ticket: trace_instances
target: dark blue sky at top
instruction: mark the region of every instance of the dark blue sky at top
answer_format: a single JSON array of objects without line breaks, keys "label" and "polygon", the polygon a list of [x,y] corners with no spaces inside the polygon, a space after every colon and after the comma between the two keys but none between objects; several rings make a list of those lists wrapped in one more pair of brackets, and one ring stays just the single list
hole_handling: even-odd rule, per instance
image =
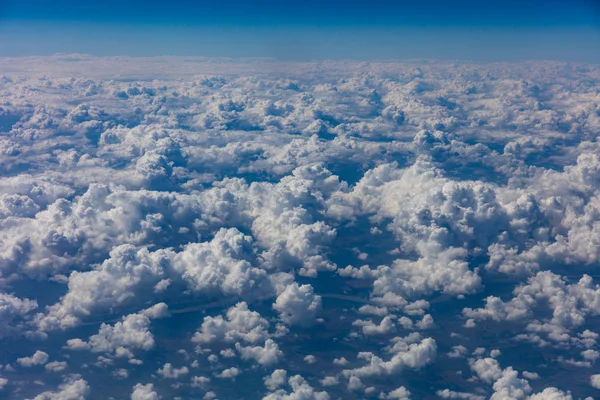
[{"label": "dark blue sky at top", "polygon": [[412,0],[310,0],[294,1],[256,0],[250,1],[182,0],[0,0],[0,55],[51,54],[57,52],[73,52],[103,55],[198,55],[235,57],[260,56],[300,59],[325,59],[329,58],[380,59],[433,58],[502,61],[525,59],[549,59],[600,62],[600,0]]},{"label": "dark blue sky at top", "polygon": [[3,0],[2,12],[5,19],[64,21],[107,21],[137,23],[184,23],[194,25],[310,25],[314,24],[323,26],[353,24],[372,26],[384,25],[391,26],[415,25],[422,26],[587,26],[597,24],[600,8],[600,2],[592,0],[413,0],[304,0],[300,1],[262,0],[232,0],[226,1],[208,0]]}]

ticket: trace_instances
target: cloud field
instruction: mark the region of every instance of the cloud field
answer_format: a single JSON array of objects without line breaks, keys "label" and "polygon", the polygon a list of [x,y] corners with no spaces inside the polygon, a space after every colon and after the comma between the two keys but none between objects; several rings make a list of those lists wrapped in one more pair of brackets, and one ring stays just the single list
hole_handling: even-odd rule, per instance
[{"label": "cloud field", "polygon": [[270,400],[419,399],[567,400],[600,398],[600,274],[600,65],[545,62],[485,64],[424,61],[367,63],[350,62],[286,63],[269,59],[141,58],[57,55],[0,60],[0,398],[46,400],[111,399],[266,399]]}]

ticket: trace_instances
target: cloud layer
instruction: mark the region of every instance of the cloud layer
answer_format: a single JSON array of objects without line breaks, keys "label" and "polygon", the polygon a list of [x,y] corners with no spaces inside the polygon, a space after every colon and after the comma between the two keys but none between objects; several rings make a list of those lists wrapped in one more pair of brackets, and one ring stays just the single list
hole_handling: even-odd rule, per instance
[{"label": "cloud layer", "polygon": [[600,264],[600,68],[594,65],[536,62],[505,64],[431,63],[286,63],[260,59],[246,60],[163,58],[142,59],[55,55],[47,58],[0,59],[0,156],[0,395],[13,399],[179,398],[350,399],[596,399],[598,387],[600,288],[595,271]]}]

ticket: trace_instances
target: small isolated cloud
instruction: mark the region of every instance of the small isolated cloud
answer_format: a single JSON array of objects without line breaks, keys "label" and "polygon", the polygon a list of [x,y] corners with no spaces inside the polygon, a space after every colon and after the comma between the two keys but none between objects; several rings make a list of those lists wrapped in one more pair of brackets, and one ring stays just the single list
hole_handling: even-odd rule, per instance
[{"label": "small isolated cloud", "polygon": [[65,370],[67,367],[67,362],[63,361],[53,361],[51,362],[50,362],[45,365],[45,369],[48,371],[55,372],[59,372]]},{"label": "small isolated cloud", "polygon": [[235,379],[239,374],[240,376],[241,372],[238,368],[234,367],[232,367],[223,370],[215,375],[217,378],[228,379]]},{"label": "small isolated cloud", "polygon": [[154,388],[153,384],[148,384],[144,385],[139,383],[133,387],[133,391],[131,394],[131,400],[159,400],[160,396],[153,390]]},{"label": "small isolated cloud", "polygon": [[173,367],[172,363],[165,363],[162,367],[157,370],[157,373],[164,378],[173,379],[177,379],[182,376],[187,375],[189,372],[188,368],[185,366],[178,368]]},{"label": "small isolated cloud", "polygon": [[18,358],[17,361],[18,364],[24,367],[30,367],[39,365],[43,365],[47,363],[49,359],[49,355],[43,351],[37,350],[32,356],[28,357]]},{"label": "small isolated cloud", "polygon": [[404,387],[402,386],[396,389],[395,389],[387,394],[386,399],[411,400],[410,399],[410,391],[409,391]]},{"label": "small isolated cloud", "polygon": [[590,375],[590,382],[591,386],[597,389],[600,389],[600,374]]}]

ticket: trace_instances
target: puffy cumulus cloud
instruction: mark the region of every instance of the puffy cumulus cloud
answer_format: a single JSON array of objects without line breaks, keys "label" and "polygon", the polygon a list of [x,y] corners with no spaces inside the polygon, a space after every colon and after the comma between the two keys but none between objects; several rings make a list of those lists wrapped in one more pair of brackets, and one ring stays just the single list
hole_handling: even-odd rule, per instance
[{"label": "puffy cumulus cloud", "polygon": [[0,328],[0,338],[20,331],[26,328],[23,324],[28,314],[39,307],[35,300],[19,298],[7,293],[0,292],[0,318],[4,322]]},{"label": "puffy cumulus cloud", "polygon": [[596,374],[591,376],[590,377],[590,385],[595,388],[598,389],[600,389],[600,374]]},{"label": "puffy cumulus cloud", "polygon": [[165,186],[165,182],[167,182],[172,178],[173,172],[173,164],[164,156],[151,151],[145,153],[137,160],[135,169],[136,173],[147,185],[152,187],[161,186]]},{"label": "puffy cumulus cloud", "polygon": [[12,225],[9,236],[3,243],[3,269],[8,272],[18,269],[29,275],[51,274],[64,271],[71,263],[92,262],[98,261],[98,255],[106,254],[114,245],[124,243],[142,243],[148,240],[146,234],[152,235],[152,227],[137,218],[126,210],[111,202],[111,194],[119,196],[118,189],[103,185],[91,185],[86,192],[72,201],[62,198],[53,203],[46,209],[36,214],[34,218],[30,218]]},{"label": "puffy cumulus cloud", "polygon": [[545,388],[542,392],[534,394],[528,397],[529,400],[572,400],[573,398],[570,393],[566,393],[557,389],[552,387],[553,388]]},{"label": "puffy cumulus cloud", "polygon": [[471,271],[465,259],[467,254],[463,249],[451,248],[439,253],[435,258],[425,257],[417,261],[401,260],[396,260],[391,268],[380,268],[376,273],[377,278],[373,284],[373,295],[379,295],[383,296],[387,293],[393,293],[405,297],[438,291],[454,294],[474,293],[480,288],[481,280],[476,271]]},{"label": "puffy cumulus cloud", "polygon": [[481,280],[476,271],[470,269],[466,260],[471,246],[487,246],[502,230],[502,226],[507,224],[507,217],[495,198],[494,189],[480,183],[453,182],[444,178],[424,160],[418,160],[415,164],[406,170],[398,169],[396,164],[387,164],[368,171],[351,192],[331,199],[329,205],[329,213],[339,218],[357,214],[375,214],[377,220],[393,219],[389,227],[402,241],[402,251],[409,254],[414,253],[421,255],[417,260],[397,259],[391,267],[381,267],[356,276],[374,280],[374,295],[395,294],[404,297],[439,291],[455,294],[472,293],[480,288]]},{"label": "puffy cumulus cloud", "polygon": [[228,309],[226,314],[226,318],[220,315],[216,317],[206,316],[200,328],[192,337],[192,341],[201,344],[207,344],[216,341],[234,342],[240,340],[250,343],[256,343],[263,342],[270,337],[269,330],[270,325],[268,321],[261,316],[258,312],[249,310],[246,302],[240,302]]},{"label": "puffy cumulus cloud", "polygon": [[315,323],[315,318],[322,308],[321,297],[315,294],[312,286],[307,284],[303,285],[299,285],[294,282],[286,287],[284,291],[279,295],[273,305],[273,309],[279,313],[281,320],[290,325],[298,325],[304,327],[310,326]]},{"label": "puffy cumulus cloud", "polygon": [[322,221],[314,221],[315,216],[310,213],[309,208],[322,208],[327,197],[339,190],[344,190],[346,186],[338,178],[320,164],[297,167],[290,176],[285,177],[275,186],[262,183],[253,183],[248,190],[252,206],[249,211],[253,218],[252,230],[260,245],[267,249],[263,256],[268,267],[285,268],[281,263],[295,261],[301,265],[300,274],[315,277],[318,271],[335,269],[335,265],[330,262],[325,255],[328,247],[336,235],[336,230]]},{"label": "puffy cumulus cloud", "polygon": [[[486,246],[508,225],[506,214],[498,201],[495,186],[478,181],[454,181],[444,177],[443,171],[436,167],[425,157],[419,157],[412,166],[402,169],[395,163],[381,165],[366,172],[362,179],[347,193],[340,193],[330,199],[328,212],[333,216],[342,217],[341,211],[347,209],[355,214],[375,214],[377,219],[393,218],[390,226],[396,234],[408,241],[405,245],[407,250],[411,249],[418,250],[417,246],[421,241],[441,245],[440,248],[463,245],[465,241],[471,245]],[[429,248],[430,253],[436,248]]]},{"label": "puffy cumulus cloud", "polygon": [[248,258],[252,256],[253,251],[252,244],[252,238],[235,229],[220,229],[210,242],[187,244],[183,251],[177,254],[173,260],[173,269],[181,274],[182,278],[188,283],[192,290],[210,294],[216,292],[225,295],[247,295],[254,291],[259,295],[268,294],[271,289],[270,281],[265,270],[252,266]]},{"label": "puffy cumulus cloud", "polygon": [[235,346],[241,357],[243,360],[254,359],[259,364],[265,366],[270,366],[278,363],[283,354],[278,345],[271,339],[267,339],[265,342],[263,347],[259,346],[243,346],[238,343]]},{"label": "puffy cumulus cloud", "polygon": [[325,387],[330,386],[334,386],[339,384],[339,380],[337,376],[327,376],[321,380],[320,381],[321,385],[322,385]]},{"label": "puffy cumulus cloud", "polygon": [[483,359],[479,359],[471,363],[471,369],[477,374],[478,378],[487,383],[493,383],[493,388],[494,392],[491,399],[525,399],[531,388],[527,380],[518,378],[518,372],[511,367],[502,369],[497,361],[492,358],[487,358]]},{"label": "puffy cumulus cloud", "polygon": [[501,377],[493,383],[494,394],[489,398],[492,400],[524,399],[531,389],[527,380],[518,378],[518,372],[509,367],[502,371]]},{"label": "puffy cumulus cloud", "polygon": [[287,391],[283,389],[270,393],[263,397],[263,400],[329,400],[330,398],[329,394],[324,391],[318,391],[308,384],[308,383],[304,378],[299,375],[296,375],[289,378],[287,384],[291,390]]},{"label": "puffy cumulus cloud", "polygon": [[90,271],[82,272],[75,271],[69,276],[68,285],[69,290],[61,299],[59,303],[49,307],[46,315],[39,315],[38,326],[43,330],[72,327],[80,324],[81,318],[89,315],[96,311],[109,309],[135,299],[137,291],[147,287],[151,287],[159,281],[165,273],[165,266],[168,264],[170,253],[166,251],[151,252],[146,248],[137,249],[131,245],[120,245],[110,252],[110,257],[96,268]]},{"label": "puffy cumulus cloud", "polygon": [[274,294],[273,282],[264,270],[253,266],[246,258],[252,255],[251,238],[244,235],[236,229],[220,229],[211,241],[186,245],[182,251],[178,253],[168,249],[151,252],[146,248],[136,248],[131,245],[121,245],[112,250],[109,258],[93,270],[85,272],[73,271],[68,280],[69,290],[60,302],[50,307],[45,315],[38,315],[38,326],[43,330],[72,327],[79,324],[81,319],[95,311],[104,310],[124,304],[139,302],[139,294],[147,292],[161,282],[165,276],[172,276],[184,281],[193,291],[201,292],[205,296],[220,294],[227,295],[253,295],[262,297]]},{"label": "puffy cumulus cloud", "polygon": [[48,371],[55,372],[59,372],[65,370],[67,367],[67,362],[63,361],[53,361],[51,362],[50,362],[45,365],[45,369]]},{"label": "puffy cumulus cloud", "polygon": [[230,379],[234,380],[236,377],[242,373],[242,371],[236,367],[232,367],[223,370],[215,375],[218,378],[226,379]]},{"label": "puffy cumulus cloud", "polygon": [[89,395],[91,391],[87,382],[82,379],[75,379],[71,380],[68,380],[59,386],[58,391],[46,391],[36,396],[33,400],[85,400]]},{"label": "puffy cumulus cloud", "polygon": [[304,361],[309,364],[313,364],[317,362],[317,360],[315,356],[311,355],[308,355],[304,357]]},{"label": "puffy cumulus cloud", "polygon": [[385,335],[390,333],[395,330],[395,324],[389,316],[385,316],[378,325],[374,323],[370,320],[365,321],[360,319],[353,322],[353,326],[360,326],[364,335]]},{"label": "puffy cumulus cloud", "polygon": [[339,358],[335,358],[333,361],[333,362],[335,365],[344,366],[348,364],[349,363],[347,359],[345,357],[341,357]]},{"label": "puffy cumulus cloud", "polygon": [[388,351],[392,356],[387,361],[372,353],[364,353],[362,357],[368,361],[367,365],[353,369],[349,369],[343,370],[343,374],[349,377],[353,376],[360,377],[383,376],[396,374],[406,368],[413,369],[419,369],[433,362],[436,356],[437,350],[437,346],[435,340],[428,338],[420,340],[416,337],[408,337],[406,338],[394,338],[394,343]]},{"label": "puffy cumulus cloud", "polygon": [[[122,321],[118,322],[113,325],[102,323],[97,334],[91,336],[87,342],[77,339],[70,339],[67,343],[67,347],[71,350],[89,350],[96,353],[100,352],[119,357],[126,357],[132,359],[133,355],[132,351],[139,349],[148,351],[153,348],[155,344],[154,338],[149,329],[151,321],[149,317],[145,314],[146,310],[139,314],[131,314],[122,318]],[[156,305],[148,310],[155,310]]]},{"label": "puffy cumulus cloud", "polygon": [[141,311],[142,314],[151,319],[157,319],[169,317],[170,315],[167,304],[163,302],[159,303],[158,303],[151,307],[147,309]]},{"label": "puffy cumulus cloud", "polygon": [[[3,176],[0,180],[0,187],[4,206],[8,212],[5,217],[15,216],[16,217],[33,217],[37,212],[46,208],[59,199],[71,197],[75,191],[67,185],[59,182],[53,181],[47,177],[28,174],[21,174],[14,176]],[[32,210],[36,212],[31,214]],[[21,213],[26,210],[25,214]],[[17,211],[16,215],[13,211]]]},{"label": "puffy cumulus cloud", "polygon": [[492,358],[477,359],[475,362],[471,364],[471,368],[477,375],[480,379],[486,382],[490,383],[499,379],[502,375],[502,371],[499,362]]},{"label": "puffy cumulus cloud", "polygon": [[461,345],[457,345],[452,347],[452,351],[448,353],[448,357],[454,358],[458,358],[463,357],[468,353],[468,349],[465,347]]},{"label": "puffy cumulus cloud", "polygon": [[410,399],[410,391],[409,391],[404,387],[402,386],[398,388],[393,390],[387,394],[386,399],[411,400]]},{"label": "puffy cumulus cloud", "polygon": [[364,388],[364,384],[362,382],[359,378],[355,376],[351,376],[348,380],[348,384],[347,387],[348,391],[357,391]]},{"label": "puffy cumulus cloud", "polygon": [[269,390],[274,391],[285,384],[287,379],[287,371],[282,369],[277,369],[270,375],[266,376],[263,380],[265,385]]},{"label": "puffy cumulus cloud", "polygon": [[191,378],[191,386],[193,387],[197,387],[204,388],[211,380],[210,378],[203,376],[195,376]]},{"label": "puffy cumulus cloud", "polygon": [[533,315],[533,308],[543,301],[552,313],[552,317],[546,320],[539,320],[527,321],[526,330],[536,337],[544,335],[553,342],[567,342],[571,340],[569,332],[583,325],[587,315],[595,316],[600,312],[599,305],[600,286],[593,283],[593,279],[586,274],[576,283],[568,284],[566,279],[549,271],[543,271],[528,279],[527,283],[514,289],[514,297],[509,301],[505,302],[494,296],[488,297],[484,308],[476,309],[464,308],[463,313],[466,317],[476,319],[492,319],[498,321],[523,320]]},{"label": "puffy cumulus cloud", "polygon": [[148,384],[144,385],[139,383],[133,387],[133,391],[131,394],[131,400],[159,400],[160,396],[153,390],[154,388],[153,384]]},{"label": "puffy cumulus cloud", "polygon": [[29,367],[46,364],[49,360],[49,355],[45,352],[38,350],[32,356],[28,357],[18,358],[17,361],[18,364],[24,367]]},{"label": "puffy cumulus cloud", "polygon": [[164,366],[158,369],[156,372],[164,378],[173,379],[177,379],[182,376],[189,374],[189,369],[185,366],[178,368],[173,367],[172,363],[165,363]]},{"label": "puffy cumulus cloud", "polygon": [[0,211],[0,215],[5,218],[10,217],[32,217],[39,211],[39,207],[29,196],[14,194],[3,194],[0,198],[0,202],[1,206]]},{"label": "puffy cumulus cloud", "polygon": [[[470,360],[471,369],[477,374],[479,379],[487,383],[491,384],[494,392],[490,398],[494,400],[523,399],[545,399],[568,400],[572,399],[570,392],[564,392],[554,387],[547,387],[542,392],[531,394],[532,389],[527,379],[518,378],[519,372],[510,367],[502,369],[497,361],[492,358]],[[467,397],[453,397],[452,392],[442,392],[441,397],[450,398],[472,398],[466,393]],[[523,376],[527,375],[523,372]]]}]

